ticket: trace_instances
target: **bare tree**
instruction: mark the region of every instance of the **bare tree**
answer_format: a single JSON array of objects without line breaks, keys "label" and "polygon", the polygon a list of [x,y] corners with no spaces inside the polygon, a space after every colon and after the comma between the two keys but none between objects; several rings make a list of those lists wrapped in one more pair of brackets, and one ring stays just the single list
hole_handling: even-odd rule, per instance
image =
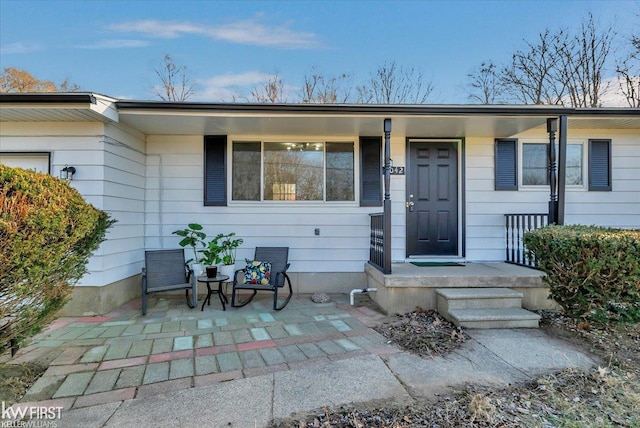
[{"label": "bare tree", "polygon": [[495,104],[498,99],[502,96],[503,86],[495,64],[490,60],[481,62],[479,67],[467,75],[468,80],[468,98],[474,102],[482,104]]},{"label": "bare tree", "polygon": [[266,79],[261,86],[257,86],[252,89],[250,96],[252,101],[260,103],[286,103],[287,99],[283,82],[278,71],[275,74]]},{"label": "bare tree", "polygon": [[321,103],[328,104],[345,103],[349,100],[351,89],[348,81],[350,77],[344,73],[337,76],[330,77],[326,77],[313,68],[311,75],[305,75],[304,80],[304,85],[302,89],[302,103]]},{"label": "bare tree", "polygon": [[605,65],[609,55],[614,34],[613,30],[610,26],[601,30],[597,26],[592,14],[589,14],[588,20],[582,23],[579,32],[572,38],[556,40],[556,54],[562,59],[561,76],[566,77],[566,81],[570,103],[574,107],[600,107],[602,103],[602,97],[608,88],[604,86],[603,75]]},{"label": "bare tree", "polygon": [[548,29],[539,34],[539,40],[535,43],[525,42],[528,49],[513,54],[511,64],[503,69],[501,73],[501,83],[504,87],[506,92],[517,102],[524,104],[562,104],[568,92],[566,79],[561,76],[561,62],[556,52],[556,48],[566,36],[562,30],[552,35]]},{"label": "bare tree", "polygon": [[424,104],[433,90],[433,85],[431,81],[426,81],[421,72],[413,67],[407,68],[397,65],[395,61],[383,63],[371,76],[370,80],[363,85],[357,87],[357,103],[363,103],[386,104]]},{"label": "bare tree", "polygon": [[153,89],[154,94],[164,101],[185,101],[195,94],[196,86],[187,75],[187,66],[177,66],[173,59],[169,54],[166,53],[159,67],[154,70],[161,83]]},{"label": "bare tree", "polygon": [[617,61],[616,71],[621,92],[628,103],[629,107],[636,108],[640,108],[640,37],[636,36],[632,36],[630,40],[631,44],[631,49],[625,57],[621,60]]}]

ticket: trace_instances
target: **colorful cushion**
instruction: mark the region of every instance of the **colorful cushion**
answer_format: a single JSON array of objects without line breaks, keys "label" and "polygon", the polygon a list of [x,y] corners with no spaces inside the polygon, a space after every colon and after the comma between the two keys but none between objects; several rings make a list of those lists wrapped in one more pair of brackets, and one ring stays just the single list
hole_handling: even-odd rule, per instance
[{"label": "colorful cushion", "polygon": [[245,278],[245,283],[252,284],[269,285],[271,273],[271,263],[267,262],[253,261],[246,259]]}]

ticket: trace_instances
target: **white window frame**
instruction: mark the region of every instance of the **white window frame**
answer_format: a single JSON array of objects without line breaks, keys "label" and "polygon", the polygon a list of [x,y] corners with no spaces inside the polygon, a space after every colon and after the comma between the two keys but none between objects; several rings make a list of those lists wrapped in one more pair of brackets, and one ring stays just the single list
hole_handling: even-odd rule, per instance
[{"label": "white window frame", "polygon": [[[315,137],[301,136],[297,137],[291,136],[270,136],[266,138],[262,136],[228,135],[227,160],[229,166],[227,175],[228,179],[227,189],[228,199],[228,204],[236,204],[240,205],[251,204],[300,205],[329,204],[334,205],[359,206],[359,196],[358,185],[360,178],[360,168],[358,167],[359,151],[358,137]],[[264,200],[264,155],[265,143],[299,143],[322,144],[323,148],[323,191],[322,200],[312,200],[308,201],[298,200]],[[242,143],[247,142],[260,143],[260,200],[237,200],[233,199],[233,147],[234,143]],[[326,182],[326,143],[337,143],[352,144],[353,150],[353,200],[337,201],[327,201],[326,196],[327,189]]]},{"label": "white window frame", "polygon": [[[549,184],[534,185],[528,184],[524,184],[523,169],[523,161],[524,151],[523,146],[526,144],[546,144],[548,147],[549,141],[548,139],[520,139],[518,142],[518,180],[520,190],[549,190]],[[582,154],[581,158],[582,162],[582,184],[566,184],[566,188],[573,189],[582,189],[586,190],[588,186],[587,179],[588,181],[588,145],[586,141],[581,139],[579,140],[568,140],[566,145],[576,145],[578,144],[582,146]],[[556,140],[556,153],[560,146]],[[557,166],[558,158],[556,154],[556,164]]]}]

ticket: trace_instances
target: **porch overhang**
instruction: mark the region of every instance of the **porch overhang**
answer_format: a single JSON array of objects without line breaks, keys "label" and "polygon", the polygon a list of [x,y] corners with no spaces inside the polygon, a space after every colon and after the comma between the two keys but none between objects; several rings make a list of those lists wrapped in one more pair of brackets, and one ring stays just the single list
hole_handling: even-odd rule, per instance
[{"label": "porch overhang", "polygon": [[125,124],[147,135],[198,135],[235,134],[265,136],[275,135],[333,136],[380,135],[380,124],[386,117],[393,120],[394,134],[410,137],[439,138],[485,137],[506,138],[531,129],[544,129],[547,118],[565,115],[569,118],[569,129],[640,129],[640,109],[622,108],[596,108],[582,109],[556,106],[518,105],[379,105],[357,104],[262,104],[142,101],[119,100],[95,93],[38,93],[34,94],[0,94],[0,121],[24,122],[43,121],[55,122],[88,121],[117,122]]},{"label": "porch overhang", "polygon": [[640,128],[640,109],[580,109],[546,106],[424,105],[328,105],[306,104],[222,104],[119,101],[117,105],[121,121],[147,134],[161,134],[176,135],[185,134],[208,135],[222,134],[327,136],[380,135],[380,124],[386,117],[393,120],[394,134],[428,138],[459,138],[467,136],[505,138],[535,128],[545,128],[546,118],[567,115],[576,121],[576,128]]},{"label": "porch overhang", "polygon": [[5,93],[0,95],[0,122],[101,122],[105,123],[118,121],[118,113],[115,107],[115,99],[92,93]]}]

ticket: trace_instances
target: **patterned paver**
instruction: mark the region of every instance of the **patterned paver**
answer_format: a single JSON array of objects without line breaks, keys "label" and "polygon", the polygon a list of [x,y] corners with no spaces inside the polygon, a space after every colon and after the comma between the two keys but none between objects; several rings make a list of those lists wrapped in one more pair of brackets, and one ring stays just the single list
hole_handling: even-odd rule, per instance
[{"label": "patterned paver", "polygon": [[276,312],[270,310],[270,296],[239,309],[227,308],[226,312],[207,306],[204,311],[188,309],[183,299],[150,296],[148,314],[141,316],[139,302],[130,302],[112,313],[101,317],[64,318],[55,322],[26,348],[21,349],[13,361],[21,362],[44,358],[51,363],[48,370],[28,391],[22,401],[48,403],[52,400],[68,400],[76,408],[153,395],[158,393],[269,373],[371,353],[381,354],[386,341],[368,326],[379,314],[373,311],[356,311],[348,305],[348,296],[335,296],[339,303],[313,304],[307,296],[295,296],[284,310]]}]

